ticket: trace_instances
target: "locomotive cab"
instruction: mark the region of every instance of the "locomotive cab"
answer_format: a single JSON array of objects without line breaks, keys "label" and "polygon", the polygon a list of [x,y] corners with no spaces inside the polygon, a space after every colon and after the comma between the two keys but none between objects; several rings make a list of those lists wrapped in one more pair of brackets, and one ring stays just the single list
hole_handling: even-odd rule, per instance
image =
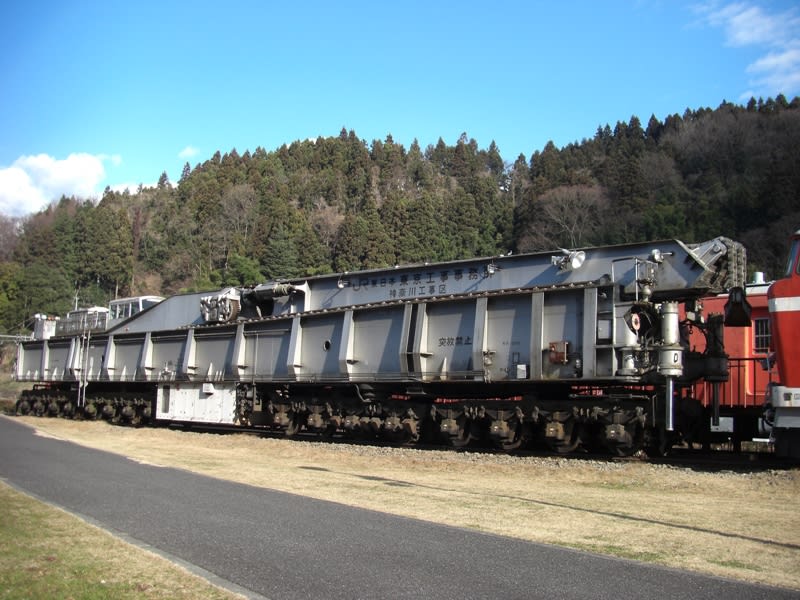
[{"label": "locomotive cab", "polygon": [[774,413],[773,432],[776,454],[783,456],[800,456],[800,347],[797,343],[796,335],[800,330],[800,229],[793,236],[786,270],[783,277],[772,284],[768,291],[768,298],[773,346],[780,381],[770,386],[767,399]]}]

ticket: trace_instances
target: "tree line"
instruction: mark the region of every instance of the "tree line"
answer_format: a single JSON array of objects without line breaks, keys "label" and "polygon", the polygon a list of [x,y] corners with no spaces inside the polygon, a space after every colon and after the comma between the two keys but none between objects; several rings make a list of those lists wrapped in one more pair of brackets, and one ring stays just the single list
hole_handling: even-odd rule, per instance
[{"label": "tree line", "polygon": [[120,193],[106,189],[100,201],[65,196],[38,213],[18,220],[0,216],[0,332],[20,332],[34,313],[64,314],[77,301],[80,305],[105,304],[112,297],[149,293],[163,294],[410,263],[669,238],[692,242],[723,235],[746,243],[750,271],[760,270],[775,278],[784,266],[788,235],[800,225],[800,99],[778,98],[752,101],[743,106],[724,102],[715,109],[687,110],[660,120],[652,115],[645,126],[637,117],[598,128],[593,137],[558,148],[551,142],[533,154],[506,161],[493,141],[484,149],[465,133],[451,146],[441,139],[424,149],[415,141],[407,148],[391,139],[365,141],[343,128],[339,136],[294,142],[273,150],[218,153],[193,167],[187,163],[174,186],[163,173],[157,185]]}]

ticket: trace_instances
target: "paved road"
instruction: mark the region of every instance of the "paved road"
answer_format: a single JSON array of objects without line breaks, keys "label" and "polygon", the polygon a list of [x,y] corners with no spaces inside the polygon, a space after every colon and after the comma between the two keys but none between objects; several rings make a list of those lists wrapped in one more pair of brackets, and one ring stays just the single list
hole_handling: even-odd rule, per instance
[{"label": "paved road", "polygon": [[272,600],[384,598],[403,599],[571,599],[668,598],[672,600],[798,599],[798,593],[724,580],[468,531],[209,478],[180,470],[143,465],[120,456],[34,435],[32,430],[8,417],[0,417],[0,477],[22,490],[89,519],[113,532],[150,546],[234,584],[234,589]]}]

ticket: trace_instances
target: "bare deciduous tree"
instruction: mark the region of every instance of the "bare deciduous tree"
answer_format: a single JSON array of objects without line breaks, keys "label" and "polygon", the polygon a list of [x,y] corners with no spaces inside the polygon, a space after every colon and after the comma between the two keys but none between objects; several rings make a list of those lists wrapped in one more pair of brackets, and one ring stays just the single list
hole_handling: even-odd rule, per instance
[{"label": "bare deciduous tree", "polygon": [[223,192],[223,216],[225,227],[230,235],[231,249],[238,254],[244,254],[252,230],[257,218],[258,196],[252,184],[239,184],[230,186]]},{"label": "bare deciduous tree", "polygon": [[335,206],[328,205],[324,200],[320,198],[314,203],[314,209],[309,218],[312,226],[323,244],[330,252],[335,246],[339,229],[345,217],[339,212]]},{"label": "bare deciduous tree", "polygon": [[604,211],[608,204],[608,199],[602,187],[595,185],[578,185],[574,186],[563,186],[552,189],[533,200],[534,208],[530,211],[531,217],[522,233],[519,245],[521,251],[547,250],[559,247],[575,248],[584,245],[591,236],[602,227]]},{"label": "bare deciduous tree", "polygon": [[10,261],[12,257],[17,244],[19,240],[20,226],[17,219],[0,214],[0,262],[5,262]]}]

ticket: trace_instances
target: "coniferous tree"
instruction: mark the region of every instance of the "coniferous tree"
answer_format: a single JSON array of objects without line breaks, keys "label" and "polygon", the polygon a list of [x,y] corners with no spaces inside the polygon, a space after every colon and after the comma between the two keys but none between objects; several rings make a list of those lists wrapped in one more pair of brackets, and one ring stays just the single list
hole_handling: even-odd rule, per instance
[{"label": "coniferous tree", "polygon": [[17,302],[19,294],[19,286],[22,280],[22,268],[20,264],[13,261],[0,261],[0,331],[9,334],[22,331],[24,322],[31,316],[22,312]]},{"label": "coniferous tree", "polygon": [[385,230],[378,213],[377,208],[373,202],[368,201],[362,214],[362,216],[366,229],[365,249],[362,264],[362,268],[377,268],[386,267],[395,263],[394,254],[391,249],[391,239]]},{"label": "coniferous tree", "polygon": [[[86,207],[81,211],[78,223],[79,257],[78,282],[82,289],[94,289],[96,294],[104,293],[108,297],[116,297],[121,294],[127,294],[129,290],[133,264],[133,243],[130,223],[124,211],[112,207],[101,202],[96,208]],[[106,303],[103,297],[94,301],[101,304]]]},{"label": "coniferous tree", "polygon": [[166,172],[167,171],[163,171],[159,178],[157,185],[158,188],[161,189],[168,187],[170,184],[168,176]]},{"label": "coniferous tree", "polygon": [[189,162],[187,161],[184,165],[182,171],[181,176],[179,180],[179,185],[184,183],[189,177],[191,173],[191,168]]},{"label": "coniferous tree", "polygon": [[363,218],[355,215],[347,215],[339,229],[333,260],[335,271],[346,272],[358,270],[362,268],[367,252],[368,225]]},{"label": "coniferous tree", "polygon": [[296,246],[286,225],[280,224],[272,232],[266,246],[264,255],[261,261],[261,271],[270,279],[283,279],[292,278],[300,275],[299,258]]},{"label": "coniferous tree", "polygon": [[[638,117],[598,126],[593,138],[559,148],[552,143],[505,164],[494,141],[484,150],[464,133],[450,146],[440,138],[423,152],[415,139],[407,150],[390,135],[369,145],[344,127],[337,136],[287,144],[273,150],[218,152],[191,170],[187,162],[174,189],[163,172],[158,185],[129,193],[105,191],[99,205],[81,198],[65,198],[16,223],[18,235],[4,236],[0,255],[0,321],[5,326],[25,309],[46,304],[28,298],[31,276],[42,278],[49,267],[51,280],[65,282],[68,305],[77,288],[101,302],[116,293],[169,293],[269,277],[291,277],[400,263],[437,261],[562,244],[587,245],[675,237],[690,242],[721,235],[746,241],[750,267],[775,275],[783,268],[787,236],[800,224],[800,152],[800,98],[751,99],[744,107],[725,102],[715,109],[703,108],[667,115],[663,122],[651,115],[644,130]],[[586,197],[599,199],[585,207]],[[576,218],[591,215],[587,223]]]}]

